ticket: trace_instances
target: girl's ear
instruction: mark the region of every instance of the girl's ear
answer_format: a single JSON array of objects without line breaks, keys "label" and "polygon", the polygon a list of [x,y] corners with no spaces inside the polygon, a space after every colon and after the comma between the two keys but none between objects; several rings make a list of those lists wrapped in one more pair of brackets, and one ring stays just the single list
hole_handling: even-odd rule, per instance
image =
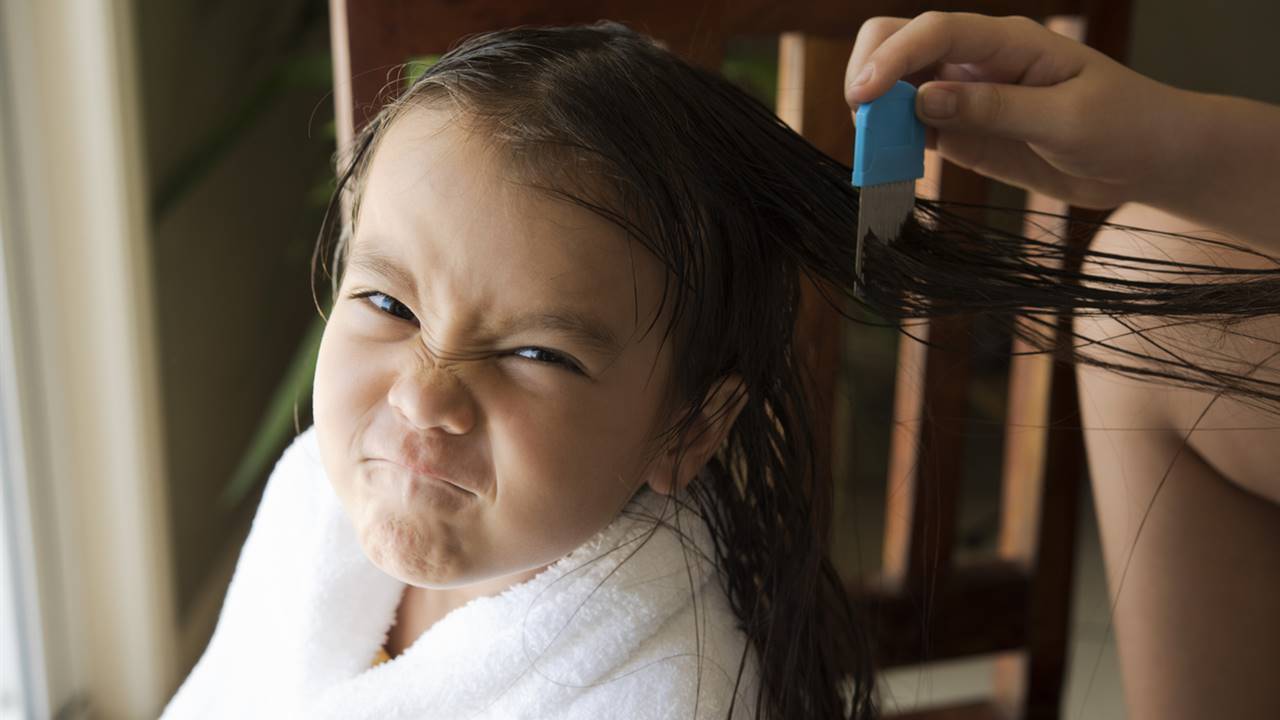
[{"label": "girl's ear", "polygon": [[[736,418],[745,404],[747,397],[740,375],[731,373],[721,378],[709,391],[705,406],[690,429],[691,445],[687,448],[681,460],[678,475],[678,490],[683,490],[697,475],[724,441]],[[675,448],[666,448],[660,462],[654,463],[647,481],[655,492],[666,495],[672,493],[672,474],[676,458]]]}]

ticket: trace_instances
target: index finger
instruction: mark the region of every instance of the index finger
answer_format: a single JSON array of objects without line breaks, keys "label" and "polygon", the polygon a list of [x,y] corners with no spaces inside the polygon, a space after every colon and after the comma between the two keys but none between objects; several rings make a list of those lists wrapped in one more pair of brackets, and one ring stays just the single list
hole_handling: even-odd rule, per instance
[{"label": "index finger", "polygon": [[846,69],[844,84],[847,93],[854,79],[854,74],[865,66],[866,59],[885,41],[909,22],[909,18],[887,17],[874,17],[863,22],[859,29]]},{"label": "index finger", "polygon": [[[974,13],[929,11],[913,18],[872,50],[862,64],[873,67],[872,76],[857,87],[846,86],[846,98],[852,103],[864,103],[877,98],[899,79],[937,63],[974,63],[989,64],[990,82],[1006,82],[1016,79],[1041,56],[1056,35],[1035,21],[1021,16],[992,17]],[[845,80],[851,80],[862,68],[853,68],[853,58]]]}]

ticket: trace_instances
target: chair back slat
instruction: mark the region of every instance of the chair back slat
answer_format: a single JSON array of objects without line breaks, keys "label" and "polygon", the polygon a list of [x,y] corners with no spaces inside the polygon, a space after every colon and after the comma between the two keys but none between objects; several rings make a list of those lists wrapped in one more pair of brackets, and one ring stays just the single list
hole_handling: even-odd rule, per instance
[{"label": "chair back slat", "polygon": [[[973,319],[964,316],[910,322],[900,342],[887,482],[883,571],[885,579],[925,598],[937,597],[925,587],[945,582],[951,570],[958,502],[964,464],[964,438],[971,364],[968,349]],[[934,150],[926,150],[924,177],[917,181],[917,194],[923,197],[977,203],[986,202],[988,181],[981,176],[947,162]],[[981,220],[976,213],[958,210],[962,214]]]},{"label": "chair back slat", "polygon": [[[1057,717],[1065,668],[1077,498],[1081,467],[1079,458],[1064,457],[1070,434],[1080,434],[1078,428],[1052,428],[1053,420],[1078,423],[1072,368],[1059,363],[1049,354],[1026,354],[1034,349],[1027,341],[1013,338],[1006,420],[1000,533],[996,553],[1019,568],[1029,579],[1025,649],[998,657],[994,666],[993,703],[1016,717]],[[1024,222],[1023,234],[1035,240],[1048,231],[1054,237],[1065,237],[1071,225],[1065,220],[1032,215]],[[1066,215],[1070,206],[1042,195],[1030,194],[1027,201],[1028,210]],[[1030,327],[1033,332],[1045,332],[1041,324]]]},{"label": "chair back slat", "polygon": [[[781,33],[778,42],[778,67],[775,109],[781,119],[821,151],[848,164],[853,140],[851,116],[841,91],[845,64],[852,50],[852,40],[809,36],[799,33]],[[795,336],[795,352],[801,366],[808,369],[807,394],[813,401],[813,427],[816,455],[813,459],[815,478],[831,478],[836,393],[834,387],[839,372],[840,350],[840,316],[831,310],[819,289],[807,277],[802,279],[801,298]],[[828,289],[826,296],[831,298],[835,294]]]}]

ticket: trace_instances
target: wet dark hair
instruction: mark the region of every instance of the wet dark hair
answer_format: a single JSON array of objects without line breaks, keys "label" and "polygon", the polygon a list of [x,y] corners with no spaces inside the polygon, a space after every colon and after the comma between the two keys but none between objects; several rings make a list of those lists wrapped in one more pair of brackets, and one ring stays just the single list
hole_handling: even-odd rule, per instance
[{"label": "wet dark hair", "polygon": [[[1081,272],[1079,249],[1066,243],[1026,238],[971,221],[958,204],[920,199],[895,243],[867,239],[864,297],[854,297],[854,241],[860,192],[850,184],[850,169],[812,146],[757,100],[714,73],[695,67],[622,24],[603,22],[587,26],[511,29],[469,37],[449,51],[363,128],[340,161],[339,182],[315,256],[337,287],[358,212],[361,181],[377,142],[394,119],[411,107],[449,105],[496,148],[528,187],[599,213],[641,242],[669,271],[661,303],[674,302],[663,340],[672,339],[675,362],[667,407],[689,407],[655,439],[655,448],[670,440],[683,453],[711,391],[730,371],[741,376],[744,388],[713,415],[745,402],[727,437],[689,491],[714,538],[728,598],[760,662],[758,717],[877,717],[869,634],[857,619],[829,554],[833,488],[814,468],[813,405],[793,343],[803,276],[812,280],[841,315],[853,321],[900,323],[907,319],[982,312],[1010,319],[1010,328],[1042,351],[1065,352],[1049,335],[1059,317],[1075,313],[1169,318],[1172,322],[1221,322],[1276,313],[1280,306],[1280,269],[1251,270],[1165,262],[1083,250],[1098,267],[1143,268],[1158,277],[1146,282]],[[1133,363],[1115,362],[1116,355],[1068,348],[1063,359],[1220,392],[1280,408],[1280,383],[1187,362],[1133,356]],[[348,199],[348,217],[335,210]]]}]

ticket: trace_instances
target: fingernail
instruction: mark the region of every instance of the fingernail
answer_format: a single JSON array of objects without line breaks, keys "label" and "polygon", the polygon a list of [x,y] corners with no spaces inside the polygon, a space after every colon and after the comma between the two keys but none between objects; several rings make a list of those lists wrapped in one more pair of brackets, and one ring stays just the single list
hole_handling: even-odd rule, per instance
[{"label": "fingernail", "polygon": [[922,101],[922,110],[926,116],[936,119],[946,119],[956,114],[957,100],[956,95],[951,91],[940,88],[929,88],[924,91]]},{"label": "fingernail", "polygon": [[875,66],[870,65],[866,65],[850,83],[850,87],[856,87],[866,83],[871,77]]}]

